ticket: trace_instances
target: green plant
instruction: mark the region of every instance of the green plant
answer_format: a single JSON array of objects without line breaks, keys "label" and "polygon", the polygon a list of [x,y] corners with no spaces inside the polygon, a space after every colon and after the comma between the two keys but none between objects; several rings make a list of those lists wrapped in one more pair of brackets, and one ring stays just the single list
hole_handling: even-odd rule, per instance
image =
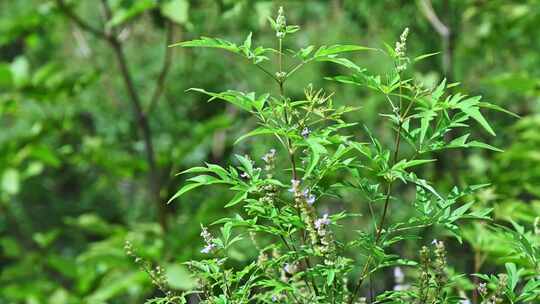
[{"label": "green plant", "polygon": [[[257,162],[247,155],[237,155],[238,165],[225,167],[214,164],[188,169],[181,174],[195,174],[168,202],[198,187],[210,185],[225,185],[235,194],[225,206],[239,208],[237,216],[219,219],[211,226],[221,226],[218,237],[203,226],[201,235],[206,243],[201,251],[209,258],[186,263],[197,281],[197,287],[182,295],[194,294],[204,303],[363,303],[368,295],[377,303],[457,303],[465,298],[463,289],[457,282],[463,275],[451,272],[447,266],[445,245],[442,241],[434,241],[434,250],[424,246],[420,253],[420,262],[395,253],[395,248],[407,240],[425,241],[417,238],[417,230],[430,227],[441,228],[461,242],[460,220],[489,220],[490,209],[474,209],[471,194],[486,185],[472,185],[462,188],[454,187],[447,195],[437,190],[431,182],[419,176],[421,166],[434,162],[433,152],[451,149],[481,148],[500,151],[490,145],[470,139],[470,132],[448,141],[449,131],[457,132],[477,122],[488,134],[496,134],[480,111],[481,107],[505,111],[494,105],[460,93],[449,94],[447,89],[458,86],[441,81],[434,89],[425,87],[414,79],[408,71],[409,66],[435,53],[409,59],[406,52],[408,29],[403,32],[395,46],[380,50],[354,45],[308,46],[297,51],[284,49],[284,39],[299,30],[298,26],[288,25],[282,8],[276,19],[269,20],[277,35],[277,49],[253,45],[251,34],[239,45],[220,39],[203,37],[197,40],[178,43],[173,46],[217,48],[234,53],[250,61],[275,83],[277,93],[246,93],[234,90],[216,93],[200,89],[190,89],[210,96],[210,101],[223,99],[257,118],[260,127],[238,138],[237,142],[256,136],[271,135],[280,148],[273,148]],[[349,115],[357,108],[334,105],[334,94],[308,85],[301,100],[287,95],[287,80],[305,65],[314,62],[330,62],[351,70],[352,75],[329,77],[334,81],[373,90],[388,104],[388,111],[380,115],[396,132],[390,148],[372,131],[365,127],[366,143],[347,131],[356,124],[347,122]],[[383,268],[411,267],[410,273],[419,273],[417,282],[412,288],[397,288],[372,295],[365,287]],[[360,222],[361,215],[346,211],[321,214],[323,202],[331,200],[349,204],[358,204],[358,197],[349,201],[339,194],[350,189],[358,192],[372,211],[352,239],[340,238],[341,232]],[[393,64],[393,69],[382,75],[373,75],[341,55],[359,51],[382,52]],[[519,298],[498,289],[493,293],[496,299],[504,297],[509,301],[533,301],[538,298],[538,281],[529,273],[529,283],[522,289],[526,296]],[[412,204],[414,215],[403,221],[393,221],[389,218],[392,205]],[[259,257],[246,264],[238,264],[230,256],[234,250],[255,250]],[[147,303],[185,303],[184,297],[165,290],[165,297],[151,300]],[[400,187],[414,188],[414,199],[393,196],[399,182]],[[507,286],[507,279],[480,276],[492,283]],[[267,67],[271,54],[277,58],[277,71],[273,72]],[[506,267],[513,273],[512,288],[517,287],[516,265]],[[159,278],[156,282],[159,289],[166,289]],[[287,69],[289,59],[295,62]]]}]

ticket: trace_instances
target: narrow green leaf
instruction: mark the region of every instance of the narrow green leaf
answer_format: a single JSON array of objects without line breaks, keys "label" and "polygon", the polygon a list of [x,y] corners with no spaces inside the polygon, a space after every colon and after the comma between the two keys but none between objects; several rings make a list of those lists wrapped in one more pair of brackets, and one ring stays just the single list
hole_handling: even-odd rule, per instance
[{"label": "narrow green leaf", "polygon": [[464,113],[475,120],[490,134],[494,136],[496,135],[492,128],[483,116],[479,110],[481,96],[474,96],[476,97],[471,97],[464,100],[458,103],[456,107]]},{"label": "narrow green leaf", "polygon": [[478,105],[479,107],[486,108],[502,112],[512,116],[516,118],[522,118],[519,115],[503,108],[497,105],[485,102],[479,102]]},{"label": "narrow green leaf", "polygon": [[403,170],[412,167],[427,163],[433,162],[437,160],[435,159],[419,159],[415,160],[402,160],[396,164],[394,165],[393,169],[398,170]]},{"label": "narrow green leaf", "polygon": [[518,283],[520,275],[520,273],[517,269],[516,265],[513,263],[505,263],[505,267],[509,278],[508,286],[511,291],[514,291]]},{"label": "narrow green leaf", "polygon": [[244,42],[243,45],[247,50],[251,49],[252,41],[252,32],[250,32]]},{"label": "narrow green leaf", "polygon": [[241,202],[245,199],[247,198],[247,192],[238,192],[225,206],[225,208],[231,207]]},{"label": "narrow green leaf", "polygon": [[209,92],[203,89],[195,88],[191,88],[187,91],[194,91],[202,93],[208,95],[212,97],[207,101],[213,101],[214,99],[218,99],[226,101],[241,108],[242,109],[247,111],[251,111],[251,107],[253,102],[253,98],[252,94],[248,93],[248,94],[242,92],[231,90],[225,91],[227,92],[217,93]]},{"label": "narrow green leaf", "polygon": [[429,53],[418,56],[414,58],[414,61],[417,62],[430,57],[440,54],[440,52],[432,52],[434,53]]},{"label": "narrow green leaf", "polygon": [[327,278],[327,286],[331,286],[334,280],[335,276],[335,271],[334,269],[330,269],[329,271],[328,269]]},{"label": "narrow green leaf", "polygon": [[262,111],[263,108],[267,101],[270,96],[271,95],[267,93],[260,96],[255,101],[254,99],[253,105],[258,111]]},{"label": "narrow green leaf", "polygon": [[239,155],[235,155],[235,156],[240,162],[245,170],[246,173],[249,174],[250,177],[253,176],[253,163],[251,160],[244,156]]},{"label": "narrow green leaf", "polygon": [[446,79],[443,79],[439,85],[437,87],[432,93],[431,95],[434,102],[438,101],[440,99],[444,92],[444,90],[446,86]]},{"label": "narrow green leaf", "polygon": [[486,149],[498,152],[504,152],[504,150],[497,148],[488,144],[477,141],[472,141],[466,144],[469,147],[474,147],[479,148]]},{"label": "narrow green leaf", "polygon": [[176,176],[189,173],[198,173],[211,172],[209,171],[211,170],[206,167],[193,167],[191,168],[181,172],[177,173]]},{"label": "narrow green leaf", "polygon": [[362,72],[364,70],[351,61],[345,58],[335,57],[323,57],[321,58],[317,58],[317,61],[321,62],[325,61],[335,63],[337,64],[358,72]]},{"label": "narrow green leaf", "polygon": [[457,220],[468,211],[473,204],[473,202],[472,202],[465,204],[456,209],[452,212],[452,216],[454,221]]},{"label": "narrow green leaf", "polygon": [[307,143],[312,153],[310,160],[310,162],[306,171],[305,176],[310,176],[310,175],[318,163],[320,159],[322,154],[326,154],[327,152],[326,148],[318,141],[316,139],[308,138]]},{"label": "narrow green leaf", "polygon": [[432,110],[428,110],[420,113],[420,120],[421,124],[420,131],[420,145],[422,145],[430,125],[431,120],[437,116],[436,112]]},{"label": "narrow green leaf", "polygon": [[260,127],[256,129],[251,131],[250,132],[239,137],[234,143],[235,144],[236,144],[245,139],[254,136],[268,134],[272,134],[276,133],[276,130],[271,129],[264,127]]},{"label": "narrow green leaf", "polygon": [[167,204],[169,204],[174,200],[184,194],[196,188],[204,185],[205,184],[197,183],[189,183],[184,186],[171,197],[167,202]]},{"label": "narrow green leaf", "polygon": [[367,50],[375,50],[375,49],[367,47],[360,46],[354,45],[332,45],[330,46],[323,46],[318,49],[314,55],[314,58],[332,55],[338,54],[346,52],[364,51]]},{"label": "narrow green leaf", "polygon": [[479,123],[487,132],[493,136],[496,136],[496,134],[480,112],[478,107],[474,106],[472,107],[464,107],[460,108],[463,112],[471,117]]},{"label": "narrow green leaf", "polygon": [[200,39],[182,42],[173,44],[168,47],[174,47],[178,46],[183,47],[197,47],[216,48],[223,49],[235,53],[239,53],[240,51],[239,47],[235,44],[225,40],[217,38],[201,37]]},{"label": "narrow green leaf", "polygon": [[209,170],[210,171],[217,175],[221,178],[221,180],[225,181],[229,180],[229,173],[222,167],[218,165],[212,164],[208,164],[208,163],[206,164]]},{"label": "narrow green leaf", "polygon": [[312,52],[314,48],[313,44],[299,50],[297,54],[304,60],[308,59],[307,58]]}]

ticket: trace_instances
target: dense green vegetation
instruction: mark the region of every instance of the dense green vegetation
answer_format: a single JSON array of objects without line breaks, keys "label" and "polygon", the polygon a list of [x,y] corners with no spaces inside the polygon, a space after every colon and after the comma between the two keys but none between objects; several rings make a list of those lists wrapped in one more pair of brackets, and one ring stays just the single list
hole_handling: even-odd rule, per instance
[{"label": "dense green vegetation", "polygon": [[[313,96],[321,88],[331,95],[335,109],[345,106],[359,109],[339,113],[350,126],[343,132],[381,155],[394,148],[397,125],[379,113],[395,115],[382,92],[364,88],[360,70],[390,82],[395,60],[391,53],[405,27],[409,28],[406,56],[411,59],[404,78],[432,93],[446,79],[446,95],[482,96],[482,116],[471,114],[467,126],[447,132],[440,140],[448,143],[470,133],[467,143],[474,140],[490,145],[462,150],[426,151],[422,159],[438,160],[405,169],[428,181],[432,188],[448,196],[453,189],[489,183],[460,199],[455,207],[474,202],[467,211],[482,219],[490,209],[489,220],[458,220],[459,231],[450,226],[422,227],[401,243],[383,249],[411,261],[421,261],[434,238],[444,242],[448,267],[444,271],[454,285],[444,287],[474,303],[482,303],[482,281],[492,282],[485,287],[495,291],[504,272],[515,287],[515,297],[505,290],[505,303],[523,303],[525,292],[539,271],[540,212],[540,39],[540,2],[533,0],[517,2],[500,0],[412,1],[361,1],[133,0],[67,1],[20,0],[0,2],[0,303],[142,303],[170,291],[177,295],[200,284],[183,262],[208,258],[201,250],[208,245],[200,236],[202,223],[216,236],[220,228],[210,225],[218,219],[244,214],[244,204],[223,208],[235,195],[221,184],[193,189],[166,204],[194,175],[176,173],[211,162],[224,168],[244,166],[250,161],[234,155],[250,155],[257,163],[273,146],[277,151],[277,176],[287,190],[291,178],[285,150],[270,135],[235,140],[259,126],[257,118],[241,107],[218,101],[207,102],[208,95],[185,91],[193,86],[211,92],[240,91],[276,97],[283,95],[273,81],[239,50],[236,54],[221,50],[169,47],[173,43],[196,40],[201,36],[218,37],[243,46],[249,34],[253,45],[277,48],[275,30],[268,21],[282,4],[286,7],[288,24],[298,24],[301,30],[283,40],[283,50],[338,44],[363,46],[388,52],[391,59],[380,51],[363,51],[339,54],[350,61],[327,57],[300,68],[287,78],[286,92],[291,101],[306,100],[305,91]],[[356,261],[349,274],[349,289],[354,290],[381,232],[372,225],[383,214],[388,196],[370,197],[369,184],[352,184],[329,195],[317,195],[317,211],[337,214],[344,210],[363,216],[348,219],[345,226],[364,230],[365,236],[336,226],[333,233],[345,240],[357,240],[361,248],[347,254]],[[417,272],[413,266],[379,270],[358,288],[358,294],[370,301],[396,285],[417,283]],[[415,216],[415,208],[421,200],[417,188],[397,182],[393,186],[386,226],[404,222]],[[259,250],[241,241],[228,249],[227,267],[239,270],[257,259]],[[350,181],[353,171],[330,170],[317,191]],[[334,137],[332,148],[318,142],[308,146],[307,171],[321,168],[309,165],[317,148],[322,156],[339,148]],[[279,56],[269,50],[261,64],[274,73]],[[414,152],[409,145],[395,153],[401,159],[409,159]],[[273,238],[258,233],[255,237],[264,246]],[[289,138],[300,147],[304,139],[297,134]],[[292,60],[286,58],[284,71],[294,68]],[[378,149],[366,129],[371,130],[382,149]],[[439,125],[419,132],[429,136]],[[326,299],[345,300],[331,292]],[[441,52],[415,61],[419,55]],[[472,276],[473,272],[487,274],[493,277]],[[321,285],[329,278],[327,268]],[[383,173],[380,188],[386,187]],[[527,303],[540,301],[532,296]],[[404,272],[404,282],[396,281]]]}]

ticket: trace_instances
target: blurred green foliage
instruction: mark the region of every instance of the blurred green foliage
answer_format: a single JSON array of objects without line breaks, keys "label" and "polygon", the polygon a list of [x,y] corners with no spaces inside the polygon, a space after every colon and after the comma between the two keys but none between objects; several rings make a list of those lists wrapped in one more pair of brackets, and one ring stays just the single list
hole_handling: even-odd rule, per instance
[{"label": "blurred green foliage", "polygon": [[[253,67],[232,65],[230,55],[165,47],[169,38],[174,42],[193,39],[202,35],[216,36],[240,43],[250,31],[260,44],[272,43],[274,34],[265,19],[280,5],[285,5],[292,21],[304,28],[293,47],[304,47],[304,41],[321,44],[351,43],[383,48],[383,42],[392,43],[406,25],[411,28],[409,48],[415,55],[441,51],[415,66],[415,74],[429,86],[445,78],[462,80],[465,90],[521,115],[521,120],[502,113],[487,113],[498,132],[495,138],[476,127],[471,131],[491,145],[504,149],[503,153],[481,150],[440,159],[441,166],[426,167],[443,188],[453,180],[463,184],[493,183],[477,197],[483,206],[493,207],[497,223],[509,226],[511,222],[531,228],[540,211],[540,39],[540,1],[473,0],[433,1],[433,11],[451,33],[446,41],[434,28],[421,1],[391,1],[337,0],[321,1],[175,0],[120,0],[84,1],[21,0],[0,2],[0,303],[139,303],[157,293],[145,275],[123,253],[123,243],[128,238],[145,258],[165,266],[172,287],[183,289],[191,285],[188,273],[178,264],[200,254],[199,222],[210,223],[224,213],[223,205],[229,201],[222,188],[188,194],[173,206],[164,204],[184,181],[175,173],[204,162],[225,163],[235,154],[264,155],[264,142],[249,140],[233,145],[234,139],[256,124],[234,109],[222,103],[206,103],[204,96],[184,92],[194,86],[221,92],[233,85],[238,90],[255,91],[265,83],[265,76],[255,76]],[[470,271],[504,269],[505,245],[493,246],[498,234],[477,224],[469,227],[465,245],[454,244],[448,249],[456,265]],[[336,90],[336,101],[362,109],[348,117],[376,129],[381,120],[376,114],[384,102],[374,95],[358,92],[354,87],[338,88],[332,83],[324,83],[327,88]],[[82,19],[91,29],[114,34],[123,51],[129,74],[149,127],[155,165],[148,162],[148,150],[141,125],[113,43],[81,26],[72,16]],[[301,96],[304,85],[340,71],[335,65],[321,64],[300,70],[289,82],[290,96]],[[377,71],[384,70],[373,56],[363,53],[351,57],[358,65]],[[407,208],[393,211],[393,216],[407,218]],[[360,202],[354,208],[364,214],[368,207]],[[238,261],[256,253],[238,252]],[[424,231],[422,236],[428,243],[432,231]],[[374,285],[392,284],[391,277]],[[110,12],[102,9],[102,1],[108,4]]]}]

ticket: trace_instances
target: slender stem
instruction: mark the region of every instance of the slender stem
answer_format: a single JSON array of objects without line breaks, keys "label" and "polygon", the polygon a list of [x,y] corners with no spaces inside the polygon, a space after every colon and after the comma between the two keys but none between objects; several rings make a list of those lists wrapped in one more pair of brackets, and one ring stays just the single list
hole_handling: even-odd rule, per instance
[{"label": "slender stem", "polygon": [[222,271],[222,275],[224,286],[224,292],[227,298],[230,298],[230,294],[229,287],[227,283],[228,282],[227,278],[224,271],[223,273]]},{"label": "slender stem", "polygon": [[280,73],[283,72],[282,63],[283,63],[282,56],[282,39],[280,39],[282,38],[278,39],[279,43],[279,53],[278,57],[279,65],[279,71]]},{"label": "slender stem", "polygon": [[287,77],[290,77],[292,75],[299,69],[309,61],[303,61],[298,64],[292,69],[287,73]]},{"label": "slender stem", "polygon": [[[397,162],[397,158],[399,153],[401,140],[401,132],[404,121],[403,117],[407,115],[411,108],[413,102],[411,101],[403,114],[401,114],[402,98],[401,99],[402,88],[400,83],[399,91],[400,89],[400,101],[399,99],[400,108],[398,109],[399,113],[399,119],[398,126],[396,134],[395,143],[390,168],[392,168]],[[388,212],[393,183],[394,179],[389,179],[387,183],[387,187],[385,196],[385,200],[383,210],[378,227],[376,231],[375,244],[378,244],[382,236],[382,232],[384,229],[385,220],[387,216]],[[369,267],[373,258],[372,252],[368,257],[361,273],[359,280],[356,285],[349,303],[352,304],[358,293],[363,282],[368,275]]]},{"label": "slender stem", "polygon": [[[287,136],[286,144],[291,164],[292,174],[292,179],[298,180],[298,176],[296,163],[294,151],[291,140]],[[284,82],[286,77],[281,77],[279,78],[275,78],[278,84],[279,88],[280,96],[284,99],[285,105],[283,114],[286,125],[289,123],[289,117],[287,112],[288,108],[288,104],[285,95],[285,91]],[[283,72],[283,60],[282,56],[283,52],[282,47],[282,39],[279,39],[278,49],[279,48],[278,58],[279,74],[281,75]],[[319,292],[313,277],[311,277],[311,284],[316,295],[320,293]],[[304,261],[307,268],[313,268],[308,257],[304,257]],[[306,242],[304,233],[301,233],[302,241],[304,243]],[[297,207],[298,216],[301,218],[301,214],[299,208]]]},{"label": "slender stem", "polygon": [[279,82],[279,81],[274,75],[259,64],[255,64],[256,67],[258,68],[270,77],[277,82]]}]

